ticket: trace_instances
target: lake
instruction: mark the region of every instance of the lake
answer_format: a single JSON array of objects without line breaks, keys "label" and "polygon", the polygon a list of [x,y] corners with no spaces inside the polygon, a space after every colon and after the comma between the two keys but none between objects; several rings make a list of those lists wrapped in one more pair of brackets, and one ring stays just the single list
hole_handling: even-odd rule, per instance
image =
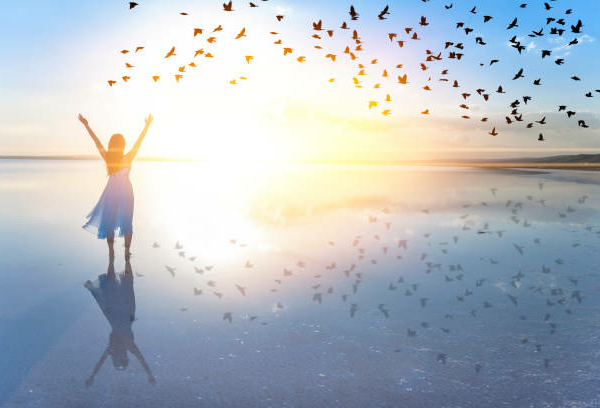
[{"label": "lake", "polygon": [[106,243],[81,228],[107,182],[101,162],[1,160],[0,171],[0,407],[128,406],[393,407],[600,407],[600,177],[597,173],[565,170],[519,171],[434,167],[303,165],[269,167],[157,162],[135,162],[131,175],[135,196],[134,233],[131,263],[124,263],[122,240],[117,240],[115,263],[109,264]]}]

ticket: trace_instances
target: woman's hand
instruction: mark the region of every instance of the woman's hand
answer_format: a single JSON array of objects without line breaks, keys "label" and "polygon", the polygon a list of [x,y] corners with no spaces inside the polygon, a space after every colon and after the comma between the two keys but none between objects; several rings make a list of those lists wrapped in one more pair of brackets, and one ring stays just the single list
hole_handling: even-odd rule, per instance
[{"label": "woman's hand", "polygon": [[150,113],[147,118],[145,120],[146,127],[147,127],[152,123],[153,119],[152,113],[151,115]]},{"label": "woman's hand", "polygon": [[86,127],[88,124],[88,122],[86,118],[84,118],[80,113],[78,116],[79,121],[83,123]]}]

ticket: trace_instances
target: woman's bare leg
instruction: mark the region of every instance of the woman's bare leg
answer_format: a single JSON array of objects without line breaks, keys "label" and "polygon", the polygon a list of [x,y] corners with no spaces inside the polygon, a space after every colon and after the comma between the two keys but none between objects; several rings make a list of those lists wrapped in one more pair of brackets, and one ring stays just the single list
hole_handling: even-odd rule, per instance
[{"label": "woman's bare leg", "polygon": [[125,257],[127,261],[129,259],[131,255],[130,248],[132,238],[132,234],[128,234],[130,235],[125,235]]},{"label": "woman's bare leg", "polygon": [[107,238],[107,242],[109,251],[109,256],[110,258],[114,258],[114,238]]}]

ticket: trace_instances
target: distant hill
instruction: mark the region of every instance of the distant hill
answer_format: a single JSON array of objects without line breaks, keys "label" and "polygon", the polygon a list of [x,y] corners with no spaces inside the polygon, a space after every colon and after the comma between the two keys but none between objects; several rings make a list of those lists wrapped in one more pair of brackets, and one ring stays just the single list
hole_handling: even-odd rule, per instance
[{"label": "distant hill", "polygon": [[600,154],[578,154],[576,155],[559,155],[546,157],[536,158],[524,158],[510,159],[494,160],[494,162],[505,163],[507,162],[512,163],[535,163],[578,164],[600,164]]}]

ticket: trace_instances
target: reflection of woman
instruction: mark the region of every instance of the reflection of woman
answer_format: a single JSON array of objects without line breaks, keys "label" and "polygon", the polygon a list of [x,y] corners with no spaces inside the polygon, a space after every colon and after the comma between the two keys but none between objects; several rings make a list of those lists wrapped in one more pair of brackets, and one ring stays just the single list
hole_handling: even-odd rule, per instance
[{"label": "reflection of woman", "polygon": [[132,329],[132,325],[135,319],[135,297],[133,285],[133,276],[130,262],[126,261],[126,268],[123,274],[116,275],[114,269],[114,260],[111,258],[106,274],[101,274],[95,282],[87,281],[84,285],[92,294],[110,324],[112,329],[109,339],[109,343],[86,383],[86,387],[91,386],[96,375],[106,359],[110,355],[115,369],[121,371],[127,368],[129,362],[127,350],[136,356],[147,373],[149,383],[155,384],[155,379],[147,363],[134,341],[134,335]]}]

